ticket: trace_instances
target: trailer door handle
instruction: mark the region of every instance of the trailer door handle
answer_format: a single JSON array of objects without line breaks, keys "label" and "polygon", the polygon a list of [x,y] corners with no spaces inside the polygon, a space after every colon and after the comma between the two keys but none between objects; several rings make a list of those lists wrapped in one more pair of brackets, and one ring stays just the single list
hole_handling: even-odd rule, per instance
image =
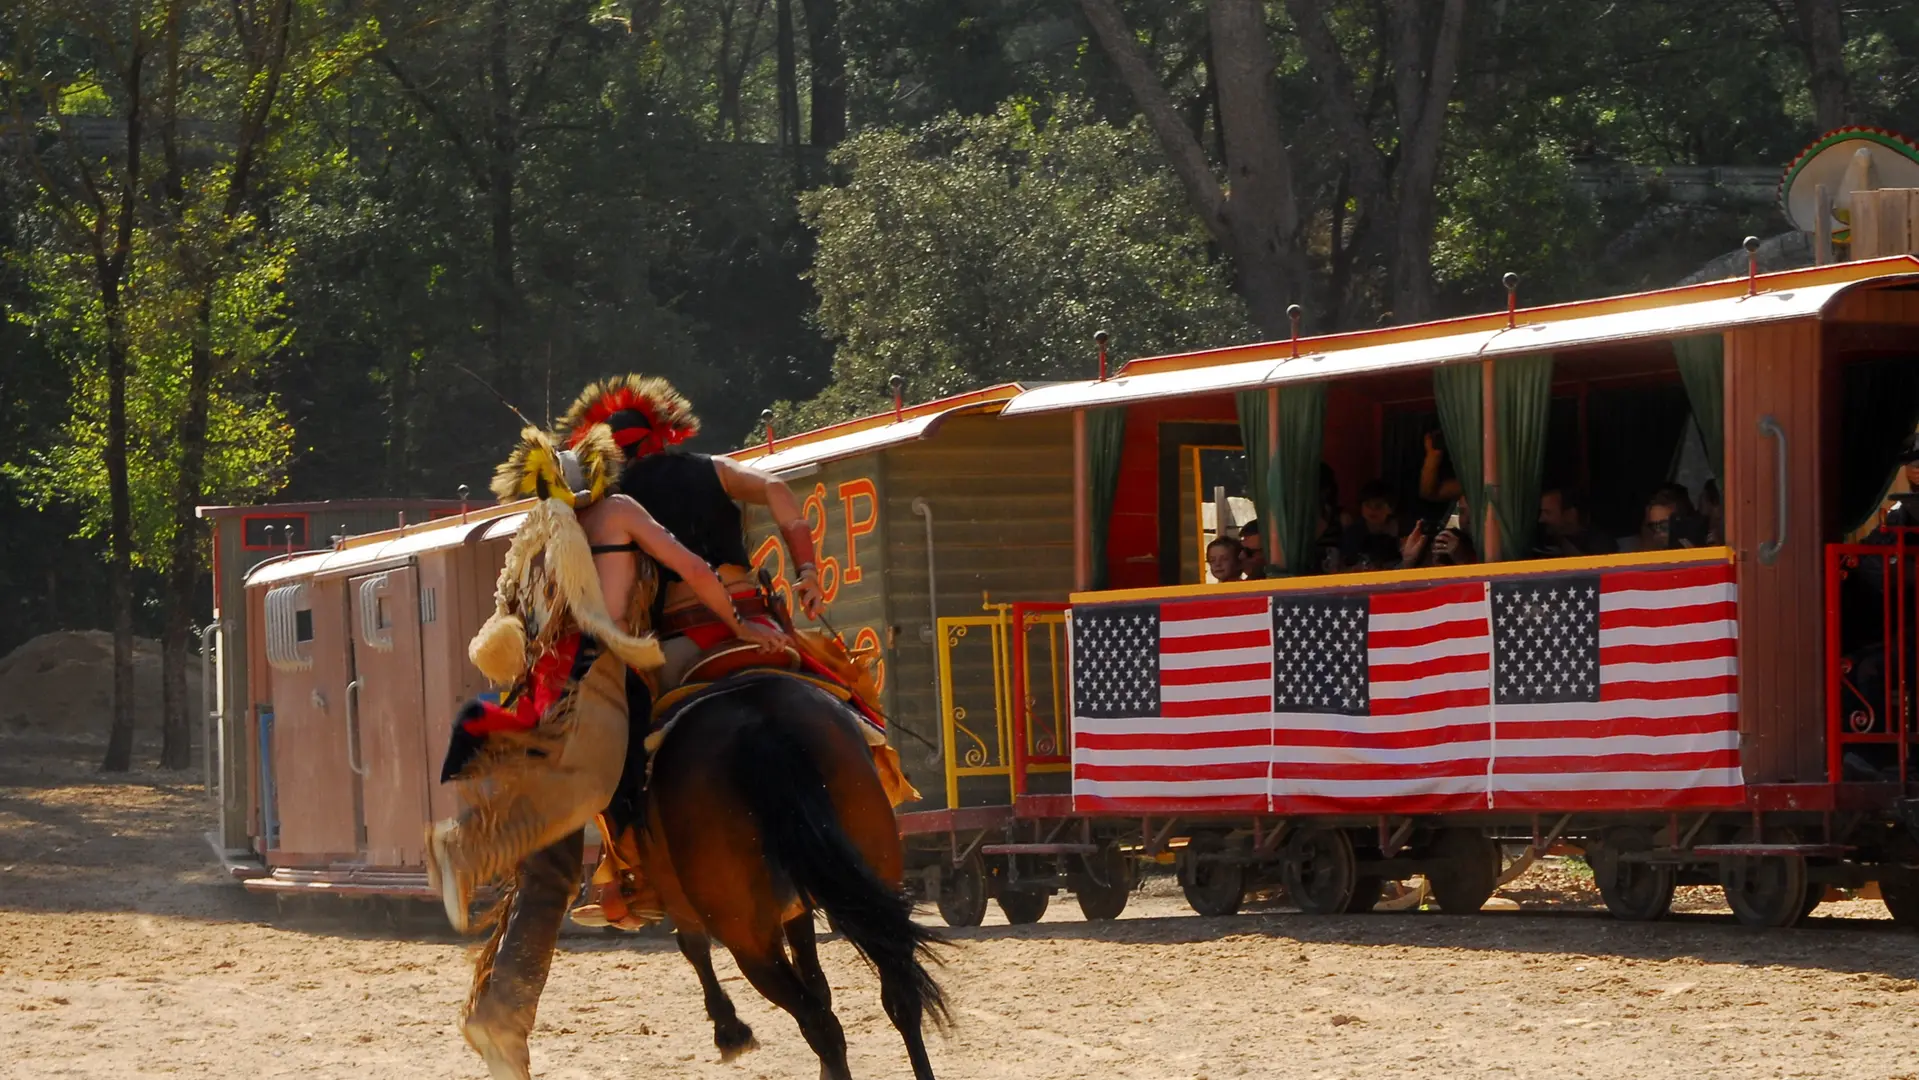
[{"label": "trailer door handle", "polygon": [[361,684],[358,679],[350,681],[346,689],[346,736],[347,762],[351,770],[358,775],[366,776],[368,771],[364,764],[360,762],[358,738],[358,697]]},{"label": "trailer door handle", "polygon": [[1771,413],[1758,419],[1758,428],[1762,434],[1775,440],[1776,460],[1776,519],[1773,539],[1762,542],[1759,547],[1760,564],[1769,566],[1775,563],[1786,541],[1788,533],[1788,449],[1786,432]]}]

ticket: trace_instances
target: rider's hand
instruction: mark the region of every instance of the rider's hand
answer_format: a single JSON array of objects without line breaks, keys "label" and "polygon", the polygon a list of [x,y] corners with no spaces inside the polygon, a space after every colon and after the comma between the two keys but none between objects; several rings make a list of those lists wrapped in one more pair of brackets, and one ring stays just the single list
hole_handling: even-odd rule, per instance
[{"label": "rider's hand", "polygon": [[808,619],[817,620],[824,605],[824,596],[816,573],[810,569],[803,572],[794,587],[793,592],[801,611]]},{"label": "rider's hand", "polygon": [[756,622],[744,621],[734,631],[739,639],[764,648],[779,647],[788,647],[792,644],[787,635],[780,631]]},{"label": "rider's hand", "polygon": [[1402,557],[1401,568],[1409,568],[1416,565],[1425,550],[1427,542],[1423,522],[1416,521],[1412,530],[1401,542],[1400,547]]}]

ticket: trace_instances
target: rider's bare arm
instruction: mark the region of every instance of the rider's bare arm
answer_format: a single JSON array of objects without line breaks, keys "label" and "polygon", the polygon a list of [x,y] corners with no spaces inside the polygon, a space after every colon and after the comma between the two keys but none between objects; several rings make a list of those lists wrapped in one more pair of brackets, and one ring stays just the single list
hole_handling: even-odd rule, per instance
[{"label": "rider's bare arm", "polygon": [[802,609],[809,618],[817,618],[823,605],[823,594],[819,583],[810,525],[800,504],[786,484],[771,474],[721,457],[714,457],[714,461],[723,487],[729,497],[740,502],[766,506],[778,528],[791,556],[795,568],[796,592]]},{"label": "rider's bare arm", "polygon": [[702,603],[719,618],[735,635],[744,639],[758,640],[766,636],[763,629],[742,622],[726,589],[711,567],[697,555],[685,547],[639,503],[624,495],[615,495],[608,499],[607,511],[617,515],[617,522],[643,551],[685,581]]}]

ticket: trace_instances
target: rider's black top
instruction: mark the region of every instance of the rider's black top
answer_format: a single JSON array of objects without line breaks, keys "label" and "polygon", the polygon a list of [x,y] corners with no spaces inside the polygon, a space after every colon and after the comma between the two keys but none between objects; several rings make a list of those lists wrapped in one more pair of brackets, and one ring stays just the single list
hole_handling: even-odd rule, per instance
[{"label": "rider's black top", "polygon": [[[619,480],[619,490],[637,501],[682,544],[713,567],[725,565],[749,566],[741,510],[725,492],[712,457],[702,454],[668,451],[643,457],[626,465]],[[671,570],[660,567],[665,581],[679,580]]]}]

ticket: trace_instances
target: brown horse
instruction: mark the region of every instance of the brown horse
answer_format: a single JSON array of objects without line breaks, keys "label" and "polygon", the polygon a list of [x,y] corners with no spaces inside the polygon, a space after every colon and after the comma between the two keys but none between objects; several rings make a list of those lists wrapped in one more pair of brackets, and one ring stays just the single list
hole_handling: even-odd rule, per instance
[{"label": "brown horse", "polygon": [[921,961],[942,938],[911,919],[912,903],[902,890],[903,854],[895,818],[853,714],[841,702],[814,686],[786,677],[765,674],[740,677],[682,711],[654,756],[641,855],[677,930],[678,946],[698,973],[722,1058],[729,1059],[757,1046],[713,972],[710,949],[715,938],[730,951],[744,975],[765,997],[791,1014],[822,1063],[821,1080],[849,1080],[845,1040],[815,948],[814,912],[821,909],[878,973],[884,1010],[904,1038],[916,1080],[933,1080],[921,1028],[925,1011],[941,1024],[947,1019],[941,992]]}]

